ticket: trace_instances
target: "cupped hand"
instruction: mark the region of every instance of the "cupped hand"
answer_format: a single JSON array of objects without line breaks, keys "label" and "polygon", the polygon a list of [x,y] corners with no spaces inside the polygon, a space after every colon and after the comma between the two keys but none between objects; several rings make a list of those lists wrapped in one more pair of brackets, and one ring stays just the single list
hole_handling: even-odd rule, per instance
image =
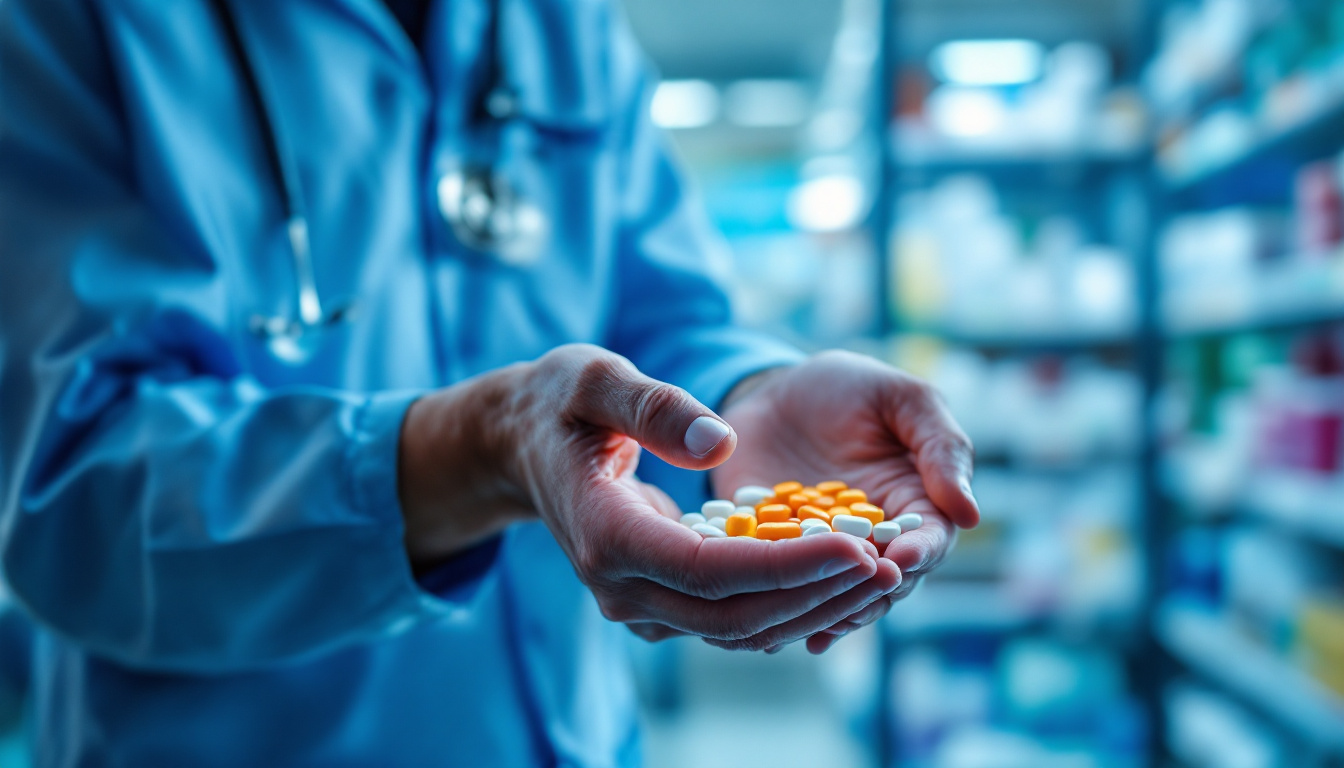
[{"label": "cupped hand", "polygon": [[[725,422],[683,390],[644,376],[625,358],[587,344],[561,347],[534,362],[505,368],[416,402],[403,427],[402,492],[407,524],[407,546],[414,561],[432,562],[520,517],[535,514],[545,522],[608,618],[625,623],[650,640],[682,633],[761,649],[773,644],[779,627],[788,627],[787,634],[813,634],[857,613],[894,588],[894,577],[871,583],[884,569],[872,544],[848,537],[817,537],[778,543],[742,538],[707,539],[674,521],[675,507],[661,492],[634,479],[641,445],[675,466],[705,471],[731,456],[738,438]],[[445,494],[471,499],[470,509],[444,507]]]},{"label": "cupped hand", "polygon": [[929,384],[870,358],[844,352],[826,352],[795,366],[767,372],[737,392],[723,412],[738,434],[738,446],[733,458],[712,471],[716,495],[725,497],[742,485],[768,485],[792,478],[810,484],[835,478],[865,491],[891,518],[907,512],[920,513],[923,526],[898,537],[886,547],[882,558],[898,567],[900,587],[816,636],[802,632],[779,634],[771,648],[806,637],[811,651],[822,652],[844,634],[881,617],[945,556],[954,541],[956,527],[973,527],[980,518],[970,487],[974,455],[970,443]]}]

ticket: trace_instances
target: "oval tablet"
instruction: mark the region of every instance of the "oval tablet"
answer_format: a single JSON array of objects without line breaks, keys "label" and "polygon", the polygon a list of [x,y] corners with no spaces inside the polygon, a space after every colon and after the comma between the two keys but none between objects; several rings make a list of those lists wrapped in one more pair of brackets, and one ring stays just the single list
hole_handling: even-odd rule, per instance
[{"label": "oval tablet", "polygon": [[708,524],[720,530],[726,531],[727,518],[723,517],[716,517],[708,519]]},{"label": "oval tablet", "polygon": [[760,486],[744,486],[736,490],[733,496],[733,501],[736,506],[749,506],[753,507],[767,498],[773,497],[774,493],[773,489]]},{"label": "oval tablet", "polygon": [[832,527],[834,531],[865,539],[872,533],[873,525],[868,519],[852,515],[839,515],[832,518]]},{"label": "oval tablet", "polygon": [[875,543],[880,546],[886,545],[900,535],[902,530],[899,524],[894,521],[884,521],[873,526],[872,537]]},{"label": "oval tablet", "polygon": [[707,519],[720,518],[725,518],[736,512],[736,506],[733,502],[725,500],[713,500],[705,502],[702,506],[701,512]]},{"label": "oval tablet", "polygon": [[894,521],[900,525],[902,532],[908,532],[922,526],[923,522],[923,517],[917,513],[906,513],[896,517]]},{"label": "oval tablet", "polygon": [[696,512],[692,512],[681,515],[680,522],[683,526],[691,527],[697,524],[706,523],[707,521],[704,515]]},{"label": "oval tablet", "polygon": [[831,528],[826,525],[809,526],[802,527],[802,536],[804,537],[832,532]]},{"label": "oval tablet", "polygon": [[724,531],[706,523],[699,523],[692,526],[690,529],[708,538],[725,538],[727,535]]}]

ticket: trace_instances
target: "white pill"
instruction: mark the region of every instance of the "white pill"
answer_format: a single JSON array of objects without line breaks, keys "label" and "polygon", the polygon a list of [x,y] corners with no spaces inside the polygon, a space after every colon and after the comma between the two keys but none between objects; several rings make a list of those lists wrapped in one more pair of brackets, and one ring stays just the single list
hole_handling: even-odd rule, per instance
[{"label": "white pill", "polygon": [[756,517],[756,511],[754,507],[748,506],[738,506],[735,510],[735,514],[747,514],[752,516],[753,518]]},{"label": "white pill", "polygon": [[801,521],[800,525],[804,533],[811,528],[824,528],[829,531],[831,526],[826,522],[822,520],[814,518],[809,518]]},{"label": "white pill", "polygon": [[822,525],[814,526],[804,526],[802,529],[802,536],[804,537],[832,532],[831,528],[823,523]]},{"label": "white pill", "polygon": [[902,532],[908,532],[921,527],[923,523],[923,519],[921,515],[917,513],[905,513],[895,518],[894,522],[898,524]]},{"label": "white pill", "polygon": [[733,496],[733,502],[739,506],[749,506],[753,507],[765,499],[774,496],[773,489],[760,486],[745,486],[738,489]]},{"label": "white pill", "polygon": [[885,521],[875,525],[872,532],[872,536],[876,544],[880,545],[884,545],[889,543],[901,534],[902,528],[896,521]]},{"label": "white pill", "polygon": [[727,536],[726,532],[718,528],[707,523],[698,523],[691,526],[691,530],[700,534],[708,538],[723,538]]},{"label": "white pill", "polygon": [[715,517],[708,520],[708,524],[720,530],[726,531],[727,518],[721,517]]},{"label": "white pill", "polygon": [[865,539],[871,534],[873,526],[872,522],[866,518],[844,514],[835,516],[832,520],[832,527],[834,531],[848,534],[856,537]]},{"label": "white pill", "polygon": [[702,524],[706,522],[705,516],[699,513],[692,512],[684,514],[680,519],[681,524],[688,527],[691,527],[697,524]]},{"label": "white pill", "polygon": [[720,518],[726,518],[735,512],[736,507],[733,502],[724,500],[712,500],[703,503],[701,512],[707,519]]}]

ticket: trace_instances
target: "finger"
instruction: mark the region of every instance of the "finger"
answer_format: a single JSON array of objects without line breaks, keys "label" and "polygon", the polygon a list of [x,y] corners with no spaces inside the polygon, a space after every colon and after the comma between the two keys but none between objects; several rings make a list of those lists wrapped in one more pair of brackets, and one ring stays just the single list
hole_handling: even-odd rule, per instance
[{"label": "finger", "polygon": [[908,532],[904,531],[886,546],[883,557],[896,563],[903,574],[920,573],[937,565],[945,556],[954,541],[955,529],[946,517],[931,509],[920,512],[924,520],[920,527]]},{"label": "finger", "polygon": [[763,650],[792,643],[830,627],[879,600],[897,588],[901,581],[900,574],[892,562],[880,562],[877,571],[872,577],[860,585],[791,620],[772,626],[749,637],[733,640],[715,640],[709,642],[713,645],[732,650]]},{"label": "finger", "polygon": [[974,459],[972,444],[930,386],[912,378],[908,378],[894,389],[895,402],[889,412],[888,425],[901,441],[911,449],[926,490],[935,505],[957,524],[968,529],[979,522],[979,510],[970,488]]},{"label": "finger", "polygon": [[670,638],[686,636],[686,633],[656,622],[638,622],[625,625],[630,629],[629,630],[647,642],[656,643]]},{"label": "finger", "polygon": [[625,434],[668,463],[687,469],[708,469],[721,463],[731,455],[736,445],[736,435],[728,424],[684,390],[644,375],[624,357],[597,348],[584,347],[559,353],[570,356],[574,392],[569,406],[572,416],[579,421]]},{"label": "finger", "polygon": [[684,632],[718,640],[740,640],[757,635],[769,628],[795,619],[869,581],[880,569],[876,562],[866,568],[857,568],[826,580],[786,590],[736,595],[718,600],[709,600],[688,595],[652,582],[644,582],[627,587],[622,595],[614,600],[609,598],[603,605],[604,614],[610,619],[627,623],[655,621]]}]

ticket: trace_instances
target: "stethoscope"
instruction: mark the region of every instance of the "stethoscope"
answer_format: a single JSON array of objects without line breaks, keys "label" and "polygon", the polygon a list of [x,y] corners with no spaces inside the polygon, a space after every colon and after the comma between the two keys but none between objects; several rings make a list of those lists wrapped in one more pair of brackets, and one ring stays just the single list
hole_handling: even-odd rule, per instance
[{"label": "stethoscope", "polygon": [[[525,266],[535,262],[548,236],[549,223],[542,209],[519,194],[503,170],[498,158],[505,128],[518,116],[517,99],[504,69],[502,11],[499,0],[492,0],[488,34],[494,49],[470,120],[494,138],[493,157],[487,162],[458,161],[439,180],[436,191],[439,209],[456,240],[472,251],[511,266]],[[295,274],[295,310],[288,314],[252,316],[248,328],[262,339],[275,357],[290,364],[304,363],[314,355],[324,332],[354,317],[353,301],[325,308],[316,283],[303,193],[295,163],[265,96],[253,58],[249,53],[228,0],[212,0],[237,63],[248,97],[257,113],[268,163],[281,192],[286,232]]]}]

